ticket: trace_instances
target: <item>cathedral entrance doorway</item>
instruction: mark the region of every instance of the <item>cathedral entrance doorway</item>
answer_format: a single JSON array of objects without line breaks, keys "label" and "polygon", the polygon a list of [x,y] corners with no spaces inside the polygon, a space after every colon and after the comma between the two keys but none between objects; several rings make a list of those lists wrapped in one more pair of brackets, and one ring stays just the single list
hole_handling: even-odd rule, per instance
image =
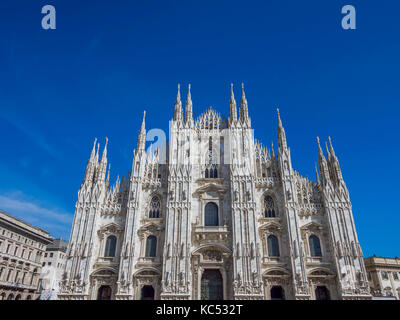
[{"label": "cathedral entrance doorway", "polygon": [[110,286],[106,286],[104,285],[100,287],[98,291],[98,295],[97,300],[111,300],[111,293],[112,291]]},{"label": "cathedral entrance doorway", "polygon": [[141,300],[154,300],[154,296],[155,294],[153,286],[149,285],[146,285],[142,287],[141,294]]},{"label": "cathedral entrance doorway", "polygon": [[282,287],[280,286],[273,286],[270,293],[271,295],[271,300],[285,300],[284,293],[284,291]]},{"label": "cathedral entrance doorway", "polygon": [[330,300],[330,295],[328,289],[327,290],[326,286],[317,286],[315,290],[316,301],[317,300]]},{"label": "cathedral entrance doorway", "polygon": [[201,300],[223,300],[223,281],[222,276],[219,270],[213,269],[205,269],[202,276],[201,283]]}]

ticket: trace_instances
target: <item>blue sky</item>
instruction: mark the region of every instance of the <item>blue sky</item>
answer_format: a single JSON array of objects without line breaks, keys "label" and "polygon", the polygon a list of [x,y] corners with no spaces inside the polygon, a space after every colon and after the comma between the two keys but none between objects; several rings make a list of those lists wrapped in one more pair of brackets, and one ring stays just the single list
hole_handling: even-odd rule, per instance
[{"label": "blue sky", "polygon": [[[111,163],[112,180],[129,171],[143,109],[147,109],[147,128],[168,129],[168,122],[172,116],[177,83],[181,83],[185,97],[187,84],[191,83],[195,117],[211,105],[224,115],[228,116],[229,84],[234,82],[237,99],[240,93],[240,83],[244,82],[255,134],[265,145],[276,144],[276,107],[280,108],[295,169],[315,180],[314,163],[317,159],[316,135],[324,141],[331,135],[350,194],[357,230],[365,255],[399,256],[400,252],[398,234],[400,221],[397,203],[399,196],[399,81],[400,31],[398,19],[400,4],[395,1],[98,1],[38,1],[2,0],[0,4],[0,208],[50,231],[52,235],[68,239],[78,190],[83,177],[86,162],[96,136],[104,146],[105,136],[109,137],[108,159]],[[41,29],[41,7],[47,4],[55,5],[57,13],[57,30]],[[355,5],[357,15],[357,30],[341,29],[341,7],[347,4]]]}]

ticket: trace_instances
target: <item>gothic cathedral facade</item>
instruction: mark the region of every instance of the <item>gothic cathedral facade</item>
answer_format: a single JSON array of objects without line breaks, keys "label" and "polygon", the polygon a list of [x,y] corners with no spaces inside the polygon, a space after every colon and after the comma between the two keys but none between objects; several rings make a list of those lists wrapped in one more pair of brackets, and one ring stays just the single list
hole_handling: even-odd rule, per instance
[{"label": "gothic cathedral facade", "polygon": [[370,299],[370,292],[361,250],[354,222],[349,194],[331,140],[325,156],[318,141],[318,165],[315,182],[303,177],[293,169],[290,151],[278,109],[278,149],[266,148],[254,138],[243,84],[238,117],[232,85],[229,106],[229,119],[225,119],[211,107],[194,121],[190,85],[183,113],[179,86],[175,105],[174,116],[170,124],[169,140],[164,147],[145,151],[146,135],[144,115],[133,158],[132,170],[126,177],[110,186],[107,168],[107,141],[100,159],[98,146],[95,141],[78,195],[59,299],[292,299]]}]

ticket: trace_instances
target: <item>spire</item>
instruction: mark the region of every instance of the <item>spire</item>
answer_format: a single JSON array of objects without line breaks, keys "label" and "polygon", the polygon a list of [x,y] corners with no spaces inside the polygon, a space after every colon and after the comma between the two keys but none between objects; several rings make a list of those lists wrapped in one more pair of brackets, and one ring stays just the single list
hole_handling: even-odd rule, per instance
[{"label": "spire", "polygon": [[178,84],[178,88],[177,97],[175,102],[174,119],[176,121],[182,121],[182,105],[180,93],[180,84]]},{"label": "spire", "polygon": [[287,148],[287,144],[285,130],[284,130],[280,116],[279,109],[277,109],[278,123],[278,140],[279,148],[286,150]]},{"label": "spire", "polygon": [[144,109],[143,115],[141,127],[140,132],[145,132],[145,120],[146,112]]},{"label": "spire", "polygon": [[109,169],[108,170],[106,183],[107,185],[107,189],[109,185],[110,175],[110,170],[111,164],[109,164]]},{"label": "spire", "polygon": [[272,157],[275,158],[274,145],[272,140],[271,145]]},{"label": "spire", "polygon": [[232,82],[231,85],[231,92],[229,104],[230,107],[229,112],[229,123],[236,122],[237,120],[237,110],[236,103],[234,95],[233,86]]},{"label": "spire", "polygon": [[97,137],[96,139],[95,137],[93,146],[90,157],[88,160],[87,165],[85,172],[85,176],[84,181],[89,181],[93,179],[95,164],[96,149]]},{"label": "spire", "polygon": [[99,148],[100,144],[98,142],[97,147],[97,149],[95,157],[95,161],[97,164],[99,157]]},{"label": "spire", "polygon": [[328,138],[330,146],[330,151],[333,157],[337,156],[335,154],[335,153],[332,143],[330,136],[328,136]]},{"label": "spire", "polygon": [[185,108],[185,123],[192,122],[193,122],[193,106],[191,98],[191,93],[190,88],[191,90],[191,86],[189,83],[188,87],[188,91],[186,103]]},{"label": "spire", "polygon": [[245,94],[244,85],[243,83],[241,84],[242,88],[241,106],[240,109],[240,120],[243,122],[247,121],[249,117],[248,114],[248,105],[247,100]]},{"label": "spire", "polygon": [[329,179],[329,172],[326,160],[321,147],[319,137],[317,137],[318,148],[319,156],[318,161],[320,172],[322,182],[325,186],[326,183]]},{"label": "spire", "polygon": [[316,140],[317,138],[318,147],[319,155],[322,157],[324,157],[321,146],[320,145],[320,141],[318,135],[317,137]]},{"label": "spire", "polygon": [[101,162],[107,162],[107,151],[108,139],[106,136],[106,141],[105,146],[103,150],[102,159],[101,157]]},{"label": "spire", "polygon": [[315,166],[316,180],[318,184],[320,182],[319,177],[317,165],[316,161],[315,164]]},{"label": "spire", "polygon": [[328,161],[331,157],[331,156],[328,146],[327,142],[325,142],[325,144],[327,155],[327,156]]},{"label": "spire", "polygon": [[95,138],[94,141],[93,147],[91,153],[91,155],[89,161],[95,160],[94,159],[95,155],[95,151],[96,147],[97,138]]},{"label": "spire", "polygon": [[143,112],[143,117],[140,131],[139,132],[137,143],[137,151],[142,150],[144,150],[145,144],[146,135],[145,122],[146,111]]},{"label": "spire", "polygon": [[333,147],[332,142],[330,137],[328,137],[329,142],[330,146],[330,151],[331,155],[330,159],[334,174],[336,178],[336,181],[342,181],[343,179],[340,167],[339,161],[336,155]]}]

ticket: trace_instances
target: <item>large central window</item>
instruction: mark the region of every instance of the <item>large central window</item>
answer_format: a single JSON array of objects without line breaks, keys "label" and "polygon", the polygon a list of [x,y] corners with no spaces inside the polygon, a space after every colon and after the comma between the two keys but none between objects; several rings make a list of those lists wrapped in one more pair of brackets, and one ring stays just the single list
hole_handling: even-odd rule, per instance
[{"label": "large central window", "polygon": [[206,204],[205,209],[205,215],[204,219],[205,223],[205,226],[218,226],[219,224],[218,211],[218,207],[215,203],[211,202],[210,202]]}]

